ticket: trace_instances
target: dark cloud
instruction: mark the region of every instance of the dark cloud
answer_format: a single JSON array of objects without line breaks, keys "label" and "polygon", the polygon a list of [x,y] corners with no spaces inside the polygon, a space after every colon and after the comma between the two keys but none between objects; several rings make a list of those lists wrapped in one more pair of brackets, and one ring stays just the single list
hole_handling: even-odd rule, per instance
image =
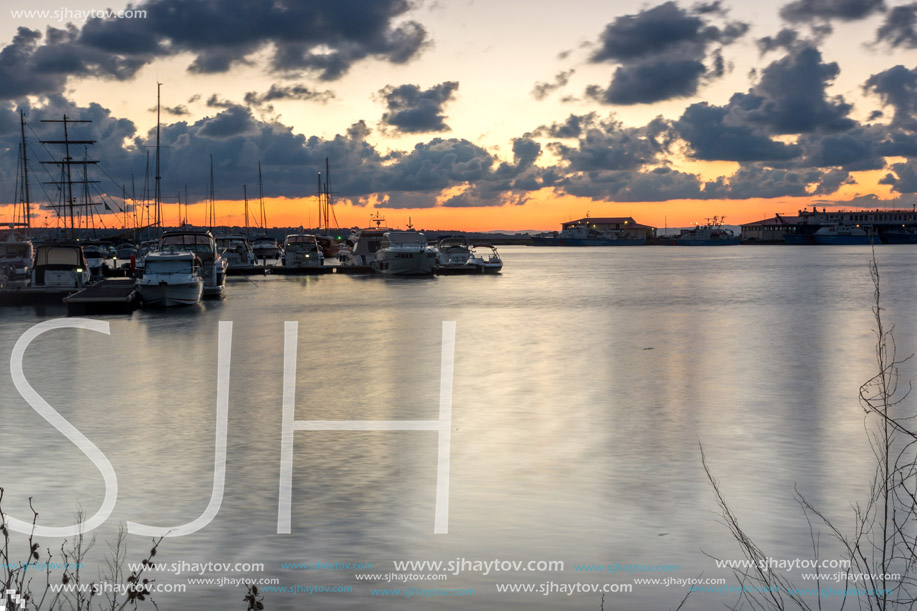
[{"label": "dark cloud", "polygon": [[851,21],[862,19],[876,13],[882,12],[886,9],[884,0],[796,0],[783,6],[780,11],[781,17],[790,22],[804,22],[834,20]]},{"label": "dark cloud", "polygon": [[697,5],[690,11],[681,8],[673,2],[667,2],[638,13],[619,17],[607,25],[590,60],[595,63],[606,62],[618,64],[609,86],[605,88],[594,85],[587,89],[587,95],[602,102],[612,104],[627,104],[648,103],[695,94],[704,79],[716,79],[725,72],[725,63],[719,49],[732,43],[748,31],[748,24],[736,21],[714,24],[712,19],[724,16],[719,3]]},{"label": "dark cloud", "polygon": [[878,183],[891,186],[892,191],[904,194],[912,194],[917,193],[917,161],[913,160],[908,161],[891,165],[890,170]]},{"label": "dark cloud", "polygon": [[425,90],[416,85],[407,84],[396,87],[390,86],[383,89],[379,93],[388,110],[383,114],[382,123],[402,133],[417,133],[447,131],[451,128],[446,124],[443,108],[447,102],[453,99],[459,86],[458,82],[447,81]]},{"label": "dark cloud", "polygon": [[[175,106],[162,106],[160,110],[164,114],[174,116],[185,116],[190,115],[190,111],[188,110],[187,106],[183,105],[177,105]],[[152,107],[149,112],[156,112],[156,107]]]},{"label": "dark cloud", "polygon": [[914,114],[917,109],[917,69],[909,69],[900,64],[889,69],[871,76],[864,85],[864,90],[877,94],[880,98],[883,105],[894,107],[893,125],[914,130],[917,126]]},{"label": "dark cloud", "polygon": [[322,103],[326,103],[335,97],[334,93],[329,90],[316,90],[308,87],[303,84],[296,84],[285,86],[278,83],[273,83],[268,91],[260,94],[256,92],[248,92],[244,97],[245,103],[250,105],[259,106],[273,101],[280,100],[314,101]]},{"label": "dark cloud", "polygon": [[537,82],[534,87],[532,93],[533,97],[538,100],[542,100],[552,92],[561,88],[567,85],[571,76],[574,74],[575,70],[572,69],[559,72],[555,75],[553,82]]},{"label": "dark cloud", "polygon": [[768,36],[760,38],[756,41],[761,54],[763,55],[769,52],[781,49],[787,50],[791,50],[796,46],[799,39],[799,35],[797,31],[789,28],[783,28],[774,36]]},{"label": "dark cloud", "polygon": [[578,138],[583,132],[586,127],[596,123],[596,113],[589,113],[585,115],[579,115],[571,114],[567,119],[560,123],[554,123],[549,126],[541,126],[535,130],[535,135],[543,137],[560,138]]},{"label": "dark cloud", "polygon": [[917,48],[917,2],[893,7],[889,10],[883,23],[877,31],[876,42],[886,43],[892,47]]},{"label": "dark cloud", "polygon": [[251,63],[260,51],[271,49],[267,70],[277,73],[312,71],[325,81],[339,78],[357,62],[370,58],[401,64],[413,59],[429,43],[426,31],[418,22],[402,20],[412,7],[408,0],[377,0],[369,3],[358,0],[339,0],[335,2],[264,0],[239,4],[231,0],[188,2],[184,0],[146,0],[131,9],[146,11],[145,19],[90,18],[81,29],[71,25],[64,29],[49,27],[42,39],[39,32],[21,28],[10,44],[0,51],[0,99],[61,92],[68,76],[131,79],[141,67],[158,58],[189,52],[193,58],[188,70],[201,73],[225,72],[238,63]]},{"label": "dark cloud", "polygon": [[784,161],[798,157],[801,153],[799,147],[774,140],[765,132],[730,116],[731,108],[714,106],[704,102],[690,105],[674,125],[679,134],[690,146],[695,158],[708,161],[721,160],[746,162],[751,161]]},{"label": "dark cloud", "polygon": [[206,106],[213,108],[231,108],[237,105],[234,103],[219,97],[218,94],[212,94],[206,102]]},{"label": "dark cloud", "polygon": [[646,129],[624,127],[620,122],[610,119],[604,122],[597,122],[587,126],[574,146],[556,142],[549,145],[552,151],[563,160],[569,170],[576,172],[584,172],[630,170],[638,169],[655,162],[664,148],[660,141],[648,133]]}]

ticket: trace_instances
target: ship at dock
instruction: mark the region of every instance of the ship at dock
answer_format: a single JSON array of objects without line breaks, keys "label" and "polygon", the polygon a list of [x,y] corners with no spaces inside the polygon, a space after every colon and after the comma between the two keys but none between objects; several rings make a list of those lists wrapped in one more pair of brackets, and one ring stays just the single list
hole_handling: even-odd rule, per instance
[{"label": "ship at dock", "polygon": [[830,210],[813,208],[812,210],[800,210],[796,216],[781,215],[741,225],[742,242],[749,244],[829,245],[882,244],[917,244],[917,211],[904,209],[878,209]]},{"label": "ship at dock", "polygon": [[655,228],[638,223],[631,217],[593,218],[588,217],[563,223],[561,231],[543,233],[532,236],[533,246],[638,246],[647,244],[647,238],[652,238],[655,232]]}]

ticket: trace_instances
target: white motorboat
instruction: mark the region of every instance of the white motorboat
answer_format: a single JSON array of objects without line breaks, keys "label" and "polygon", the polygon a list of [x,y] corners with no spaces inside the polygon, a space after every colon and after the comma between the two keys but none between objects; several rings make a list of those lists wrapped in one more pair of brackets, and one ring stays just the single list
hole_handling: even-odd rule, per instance
[{"label": "white motorboat", "polygon": [[252,242],[252,247],[254,255],[256,259],[268,259],[275,260],[280,258],[282,249],[278,243],[274,238],[265,235],[255,238]]},{"label": "white motorboat", "polygon": [[102,245],[94,244],[84,244],[83,249],[84,255],[87,261],[92,276],[99,277],[103,275],[106,264],[105,262],[108,257],[108,251]]},{"label": "white motorboat", "polygon": [[195,253],[181,251],[161,252],[157,251],[147,254],[143,275],[138,281],[138,290],[144,307],[166,307],[192,305],[200,302],[204,289],[203,266]]},{"label": "white motorboat", "polygon": [[57,242],[40,245],[36,250],[35,260],[31,275],[31,286],[37,288],[62,289],[81,289],[90,283],[91,277],[89,267],[80,244],[76,242]]},{"label": "white motorboat", "polygon": [[386,231],[370,267],[375,271],[387,275],[432,275],[436,263],[437,249],[428,246],[424,234],[416,231]]},{"label": "white motorboat", "polygon": [[204,285],[203,290],[203,296],[222,296],[225,289],[225,283],[227,263],[218,250],[214,239],[210,231],[189,229],[169,232],[164,233],[159,242],[159,251],[164,253],[187,252],[193,253],[202,261]]},{"label": "white motorboat", "polygon": [[246,236],[241,234],[216,235],[217,248],[222,252],[223,257],[226,261],[229,268],[249,268],[254,266],[255,258],[252,245]]},{"label": "white motorboat", "polygon": [[502,260],[495,246],[490,244],[476,244],[472,246],[472,254],[468,264],[474,266],[482,273],[500,273],[503,266]]},{"label": "white motorboat", "polygon": [[436,266],[437,270],[446,272],[463,270],[469,268],[469,262],[472,256],[471,248],[467,240],[462,236],[442,238],[439,242],[437,248],[438,249]]},{"label": "white motorboat", "polygon": [[0,287],[7,288],[22,288],[29,285],[31,278],[31,271],[33,266],[34,250],[32,242],[27,240],[15,240],[11,237],[10,241],[0,242]]},{"label": "white motorboat", "polygon": [[300,234],[293,234],[286,237],[283,248],[282,263],[284,267],[298,268],[315,267],[320,267],[324,265],[324,256],[320,243],[314,235]]},{"label": "white motorboat", "polygon": [[374,261],[386,230],[379,228],[367,228],[351,234],[337,255],[343,266],[370,266]]}]

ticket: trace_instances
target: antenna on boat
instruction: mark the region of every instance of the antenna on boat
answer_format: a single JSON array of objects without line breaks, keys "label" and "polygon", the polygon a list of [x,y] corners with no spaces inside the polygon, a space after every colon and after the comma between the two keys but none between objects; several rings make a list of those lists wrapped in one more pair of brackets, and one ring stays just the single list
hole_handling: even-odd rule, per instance
[{"label": "antenna on boat", "polygon": [[208,217],[208,222],[211,230],[214,228],[216,220],[215,209],[215,193],[214,178],[213,159],[213,155],[210,153],[210,175],[209,194]]},{"label": "antenna on boat", "polygon": [[371,222],[376,222],[376,226],[378,229],[385,220],[384,217],[381,216],[381,212],[377,211],[376,214],[371,216]]}]

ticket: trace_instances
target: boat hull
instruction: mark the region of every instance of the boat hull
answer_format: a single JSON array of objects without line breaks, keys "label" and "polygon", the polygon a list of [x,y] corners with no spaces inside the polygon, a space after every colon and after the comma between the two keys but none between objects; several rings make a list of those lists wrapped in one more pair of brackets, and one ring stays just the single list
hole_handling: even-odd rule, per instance
[{"label": "boat hull", "polygon": [[193,305],[200,302],[203,294],[203,282],[194,282],[196,283],[178,284],[139,285],[138,290],[144,307],[172,307]]},{"label": "boat hull", "polygon": [[678,246],[731,246],[739,244],[739,238],[732,238],[730,239],[713,240],[695,239],[678,239],[674,241],[674,244]]},{"label": "boat hull", "polygon": [[436,261],[435,254],[429,251],[404,253],[404,252],[392,253],[388,256],[378,254],[372,265],[373,270],[384,275],[401,276],[417,276],[432,275]]}]

